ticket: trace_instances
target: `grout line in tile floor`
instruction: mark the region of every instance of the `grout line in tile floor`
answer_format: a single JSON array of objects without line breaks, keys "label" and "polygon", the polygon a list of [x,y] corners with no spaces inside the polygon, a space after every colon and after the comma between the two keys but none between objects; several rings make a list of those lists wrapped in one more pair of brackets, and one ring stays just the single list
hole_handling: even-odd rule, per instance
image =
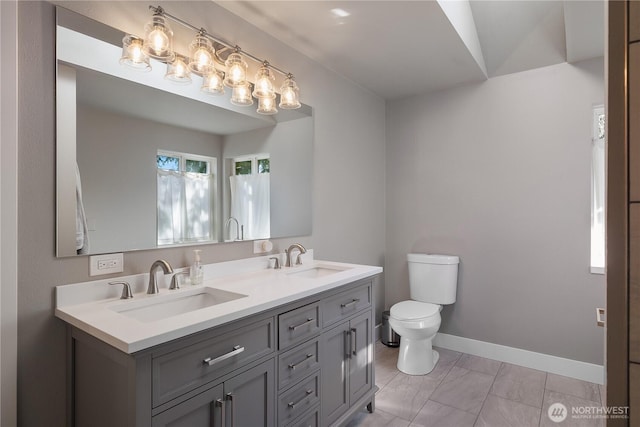
[{"label": "grout line in tile floor", "polygon": [[[446,363],[446,369],[437,366],[431,374],[434,381],[429,384],[429,376],[425,376],[425,382],[411,381],[406,387],[417,386],[415,396],[421,391],[424,401],[412,401],[414,405],[408,413],[402,405],[407,403],[390,400],[390,393],[382,393],[392,383],[398,383],[402,376],[411,377],[398,371],[396,365],[398,349],[386,347],[378,341],[375,345],[376,367],[384,384],[377,382],[379,389],[376,395],[377,407],[375,414],[360,413],[349,423],[347,427],[420,427],[425,423],[424,427],[435,425],[457,427],[547,426],[554,425],[546,416],[546,395],[553,393],[556,399],[568,406],[576,402],[591,402],[596,396],[594,386],[601,402],[602,396],[598,385],[568,378],[555,378],[554,387],[563,391],[548,389],[549,381],[548,373],[479,357],[443,349],[439,363]],[[431,398],[446,384],[455,367],[466,371],[459,371],[449,380],[459,382],[437,395],[438,401]],[[569,420],[579,422],[578,426],[604,426],[602,420]],[[460,399],[472,399],[471,402],[460,402],[457,395],[450,393],[461,391]],[[423,388],[426,383],[429,388],[436,386],[427,394]],[[406,414],[407,419],[395,414]],[[498,374],[502,383],[497,385]],[[488,375],[493,377],[488,384]],[[540,402],[535,407],[532,402]],[[478,401],[482,394],[482,402]]]}]

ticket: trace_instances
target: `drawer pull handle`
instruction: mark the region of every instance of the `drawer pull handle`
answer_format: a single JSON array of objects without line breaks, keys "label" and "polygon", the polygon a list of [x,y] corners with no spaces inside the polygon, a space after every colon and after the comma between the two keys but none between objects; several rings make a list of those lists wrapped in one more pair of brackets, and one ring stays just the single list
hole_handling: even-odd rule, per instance
[{"label": "drawer pull handle", "polygon": [[353,299],[351,302],[347,303],[343,303],[339,306],[342,308],[346,308],[350,306],[354,305],[360,302],[360,299]]},{"label": "drawer pull handle", "polygon": [[296,408],[295,407],[303,402],[307,397],[313,393],[313,390],[311,389],[307,390],[306,389],[306,393],[304,397],[297,402],[290,402],[288,403],[288,407],[292,409],[292,410]]},{"label": "drawer pull handle", "polygon": [[241,347],[239,345],[235,346],[234,346],[232,351],[223,355],[220,356],[213,359],[209,357],[203,360],[203,364],[210,366],[223,361],[234,356],[239,354],[245,351],[245,347]]},{"label": "drawer pull handle", "polygon": [[314,357],[313,356],[312,352],[306,355],[306,356],[303,360],[297,363],[293,364],[289,364],[288,367],[289,369],[294,370],[301,364],[303,363],[310,358]]},{"label": "drawer pull handle", "polygon": [[314,321],[316,319],[312,318],[307,318],[307,320],[299,325],[289,326],[289,330],[294,331]]}]

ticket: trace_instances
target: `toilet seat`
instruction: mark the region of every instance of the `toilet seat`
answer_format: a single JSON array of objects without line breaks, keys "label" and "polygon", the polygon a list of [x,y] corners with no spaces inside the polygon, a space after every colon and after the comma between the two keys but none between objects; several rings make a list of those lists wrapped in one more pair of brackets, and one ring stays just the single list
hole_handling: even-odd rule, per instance
[{"label": "toilet seat", "polygon": [[390,312],[391,317],[400,320],[417,320],[432,317],[440,312],[440,305],[429,303],[410,300],[408,301],[403,301],[395,304],[391,307]]}]

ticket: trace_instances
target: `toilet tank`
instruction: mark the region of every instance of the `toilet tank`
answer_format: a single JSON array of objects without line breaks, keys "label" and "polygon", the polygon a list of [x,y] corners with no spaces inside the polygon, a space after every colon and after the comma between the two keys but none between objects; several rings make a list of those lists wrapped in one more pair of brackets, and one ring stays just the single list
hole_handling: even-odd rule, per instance
[{"label": "toilet tank", "polygon": [[458,273],[459,257],[448,255],[424,254],[407,254],[410,286],[410,295],[412,300],[437,304],[453,304],[456,300],[457,279]]}]

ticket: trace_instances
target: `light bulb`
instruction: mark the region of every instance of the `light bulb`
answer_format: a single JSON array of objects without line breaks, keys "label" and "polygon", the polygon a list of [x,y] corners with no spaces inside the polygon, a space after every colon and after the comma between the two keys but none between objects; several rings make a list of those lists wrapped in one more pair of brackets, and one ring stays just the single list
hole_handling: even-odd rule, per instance
[{"label": "light bulb", "polygon": [[257,112],[260,114],[270,115],[275,114],[278,112],[275,105],[275,100],[276,98],[275,95],[271,97],[258,97],[258,105]]},{"label": "light bulb", "polygon": [[151,32],[149,36],[151,42],[151,46],[155,52],[163,52],[167,50],[168,44],[168,38],[163,29],[159,27],[155,27],[157,28]]},{"label": "light bulb", "polygon": [[226,76],[224,82],[225,85],[232,88],[246,83],[246,75],[247,63],[243,60],[241,55],[237,52],[229,55],[225,63],[227,70]]},{"label": "light bulb", "polygon": [[162,61],[171,62],[175,57],[172,47],[172,41],[173,33],[162,14],[155,14],[150,22],[145,25],[145,37],[143,49],[145,54],[151,57]]},{"label": "light bulb", "polygon": [[224,94],[223,78],[223,74],[221,72],[214,69],[210,69],[203,77],[203,84],[201,90],[210,94],[215,95],[220,95]]},{"label": "light bulb", "polygon": [[120,59],[120,63],[134,69],[144,71],[150,71],[151,67],[149,63],[149,59],[143,50],[143,40],[133,35],[128,35],[123,38],[123,46],[122,55]]},{"label": "light bulb", "polygon": [[167,73],[165,74],[165,78],[175,83],[182,84],[187,84],[191,83],[191,77],[189,68],[185,62],[185,58],[177,54],[173,62],[167,64]]},{"label": "light bulb", "polygon": [[249,106],[253,104],[253,99],[251,93],[250,86],[248,82],[244,83],[233,88],[230,102],[235,105],[244,106]]},{"label": "light bulb", "polygon": [[285,80],[280,90],[281,95],[279,107],[283,109],[296,109],[301,107],[299,100],[299,90],[297,84],[290,73]]},{"label": "light bulb", "polygon": [[189,47],[190,55],[189,67],[191,71],[199,75],[204,75],[213,65],[213,57],[215,52],[210,40],[206,36],[205,30],[201,30],[196,36]]},{"label": "light bulb", "polygon": [[253,96],[258,98],[262,97],[266,97],[270,98],[275,96],[275,92],[273,86],[273,82],[275,79],[275,77],[269,68],[266,62],[264,64],[258,71],[255,78],[255,88],[253,92]]}]

